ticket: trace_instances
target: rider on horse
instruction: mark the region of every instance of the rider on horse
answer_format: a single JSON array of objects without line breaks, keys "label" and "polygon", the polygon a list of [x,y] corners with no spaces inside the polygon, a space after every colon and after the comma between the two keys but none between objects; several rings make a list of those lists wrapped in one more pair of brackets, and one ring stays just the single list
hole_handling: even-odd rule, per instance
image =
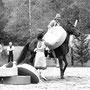
[{"label": "rider on horse", "polygon": [[[57,13],[54,19],[50,22],[48,26],[48,30],[49,30],[53,27],[58,26],[60,26],[61,19],[61,15]],[[55,58],[56,59],[56,63],[57,65],[56,66],[58,67],[58,61],[55,54],[54,50],[50,50],[49,55],[51,57]],[[50,54],[50,52],[51,52],[51,53]]]},{"label": "rider on horse", "polygon": [[49,29],[55,26],[60,25],[61,17],[61,15],[60,14],[56,14],[55,18],[49,23],[48,28]]}]

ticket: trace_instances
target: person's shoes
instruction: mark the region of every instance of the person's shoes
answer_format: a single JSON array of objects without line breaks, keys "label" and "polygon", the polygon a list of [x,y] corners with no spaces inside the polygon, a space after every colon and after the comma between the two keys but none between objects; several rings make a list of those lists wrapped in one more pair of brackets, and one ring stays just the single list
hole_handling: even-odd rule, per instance
[{"label": "person's shoes", "polygon": [[45,80],[46,82],[47,80],[47,78],[45,76],[41,76],[41,79]]},{"label": "person's shoes", "polygon": [[7,65],[6,63],[6,67],[9,68],[13,67],[13,62],[10,61]]}]

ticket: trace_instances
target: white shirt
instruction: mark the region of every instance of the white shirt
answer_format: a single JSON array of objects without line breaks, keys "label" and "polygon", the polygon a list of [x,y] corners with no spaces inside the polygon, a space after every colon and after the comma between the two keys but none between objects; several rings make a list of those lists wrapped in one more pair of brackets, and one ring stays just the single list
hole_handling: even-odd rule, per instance
[{"label": "white shirt", "polygon": [[9,54],[9,51],[14,51],[14,46],[11,47],[11,49],[9,45],[7,48],[7,54]]},{"label": "white shirt", "polygon": [[37,49],[36,47],[34,51],[38,52],[39,51],[44,52],[44,51],[46,47],[44,43],[44,41],[38,41],[37,45]]}]

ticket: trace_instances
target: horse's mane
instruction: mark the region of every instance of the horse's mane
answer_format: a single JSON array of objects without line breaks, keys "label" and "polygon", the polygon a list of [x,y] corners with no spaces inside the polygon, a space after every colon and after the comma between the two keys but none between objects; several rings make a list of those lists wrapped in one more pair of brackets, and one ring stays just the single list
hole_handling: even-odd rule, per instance
[{"label": "horse's mane", "polygon": [[63,24],[61,25],[68,34],[73,34],[73,32],[72,32],[75,28],[73,24],[68,20],[66,23],[67,24]]},{"label": "horse's mane", "polygon": [[35,51],[34,50],[36,46],[38,41],[36,37],[35,39],[32,40],[29,46],[29,50],[31,51]]}]

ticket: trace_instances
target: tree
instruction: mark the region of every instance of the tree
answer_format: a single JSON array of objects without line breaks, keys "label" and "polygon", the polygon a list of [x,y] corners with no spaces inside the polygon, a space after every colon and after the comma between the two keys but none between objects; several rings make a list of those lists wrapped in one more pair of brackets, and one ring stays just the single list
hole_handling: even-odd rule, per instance
[{"label": "tree", "polygon": [[7,19],[5,16],[5,10],[3,0],[0,0],[0,44],[5,37],[5,32],[3,31],[8,20]]},{"label": "tree", "polygon": [[[31,38],[35,37],[38,32],[39,28],[45,30],[43,31],[47,31],[48,28],[47,27],[50,21],[54,18],[57,13],[60,13],[63,20],[62,19],[62,24],[65,25],[68,17],[69,18],[73,25],[75,21],[75,19],[79,19],[78,25],[78,28],[84,28],[80,30],[84,32],[84,33],[89,32],[90,34],[90,4],[90,0],[31,0],[31,18],[30,23],[31,21],[31,26],[29,24],[29,0],[0,0],[1,4],[0,5],[0,31],[1,29],[2,31],[4,27],[4,34],[5,37],[7,33],[8,34],[7,36],[9,39],[13,38],[15,42],[18,41],[17,43],[22,42],[24,46],[27,41],[27,38],[28,40],[31,34]],[[32,30],[30,31],[32,32],[29,32],[29,28],[30,26]],[[3,5],[1,1],[3,1],[4,4]],[[3,9],[4,6],[4,11]],[[66,22],[65,20],[66,18]],[[1,31],[0,33],[1,35]],[[2,26],[2,29],[1,28]]]},{"label": "tree", "polygon": [[89,48],[89,41],[87,39],[88,35],[84,34],[80,34],[82,35],[76,40],[77,41],[73,43],[75,44],[74,51],[74,59],[78,61],[80,64],[81,62],[82,67],[84,63],[88,61],[90,57]]},{"label": "tree", "polygon": [[27,40],[28,40],[30,35],[29,28],[29,3],[27,1],[29,0],[4,0],[4,6],[6,10],[5,15],[7,17],[8,21],[4,29],[4,32],[8,34],[9,35],[6,35],[10,37],[8,39],[13,41],[14,42],[19,41],[17,43],[21,42],[21,45],[23,41],[23,45],[26,44]]}]

